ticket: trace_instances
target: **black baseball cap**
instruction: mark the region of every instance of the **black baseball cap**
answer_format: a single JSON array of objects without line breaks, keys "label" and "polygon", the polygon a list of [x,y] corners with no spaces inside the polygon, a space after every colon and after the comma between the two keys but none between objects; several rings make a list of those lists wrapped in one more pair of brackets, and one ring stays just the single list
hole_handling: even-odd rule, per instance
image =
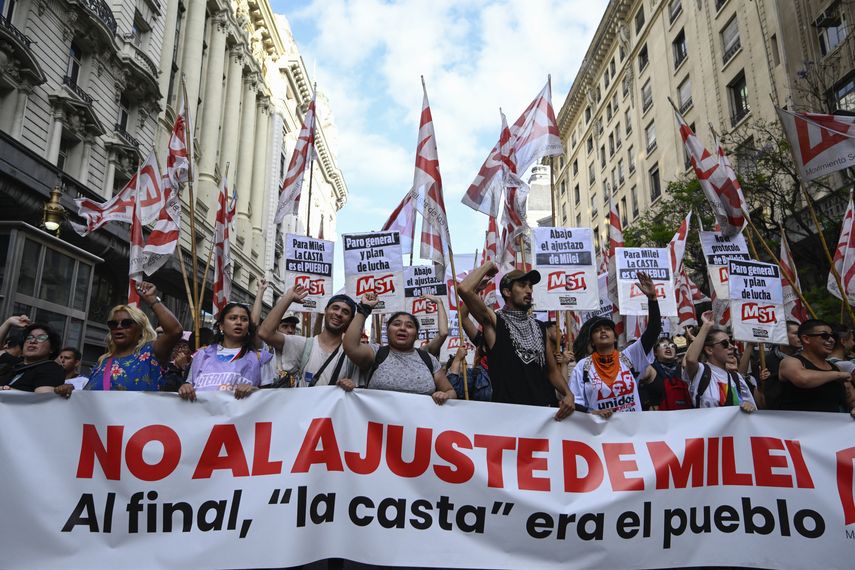
[{"label": "black baseball cap", "polygon": [[356,302],[351,298],[347,295],[343,294],[338,294],[331,297],[328,302],[326,306],[327,308],[331,305],[336,302],[342,302],[348,305],[350,309],[352,314],[356,314]]},{"label": "black baseball cap", "polygon": [[541,274],[536,270],[532,270],[527,272],[517,269],[511,270],[513,271],[508,272],[501,278],[500,285],[500,290],[506,288],[510,288],[513,282],[520,281],[527,281],[533,285],[538,284],[541,280]]}]

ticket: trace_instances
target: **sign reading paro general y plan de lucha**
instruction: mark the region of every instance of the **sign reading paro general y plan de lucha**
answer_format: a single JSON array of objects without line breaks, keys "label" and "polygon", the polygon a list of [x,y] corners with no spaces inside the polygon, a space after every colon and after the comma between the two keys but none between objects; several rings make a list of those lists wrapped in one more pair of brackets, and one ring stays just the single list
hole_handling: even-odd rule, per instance
[{"label": "sign reading paro general y plan de lucha", "polygon": [[347,294],[357,300],[367,293],[372,292],[377,295],[379,301],[374,312],[380,314],[404,310],[404,282],[401,241],[398,232],[372,232],[359,234],[343,234],[345,274],[345,285]]}]

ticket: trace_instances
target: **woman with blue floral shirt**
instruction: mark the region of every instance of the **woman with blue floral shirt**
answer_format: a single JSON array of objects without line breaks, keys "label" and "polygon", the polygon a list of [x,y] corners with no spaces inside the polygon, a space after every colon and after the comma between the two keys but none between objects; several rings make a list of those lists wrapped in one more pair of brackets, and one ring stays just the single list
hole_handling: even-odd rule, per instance
[{"label": "woman with blue floral shirt", "polygon": [[167,309],[156,295],[157,291],[153,283],[141,282],[138,288],[141,300],[150,305],[164,333],[158,337],[146,315],[137,308],[126,305],[118,305],[111,310],[107,323],[110,331],[107,337],[108,352],[101,356],[97,365],[91,373],[85,390],[159,391],[163,385],[161,363],[167,364],[173,348],[182,336],[182,327],[171,311]]}]

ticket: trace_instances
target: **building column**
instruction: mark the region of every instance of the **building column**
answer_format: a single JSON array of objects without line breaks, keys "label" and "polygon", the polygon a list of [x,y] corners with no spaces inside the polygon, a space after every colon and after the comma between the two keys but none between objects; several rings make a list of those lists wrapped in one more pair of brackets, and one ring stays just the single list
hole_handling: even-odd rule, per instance
[{"label": "building column", "polygon": [[49,142],[45,157],[50,164],[55,165],[57,161],[59,153],[61,141],[61,137],[63,128],[63,118],[64,114],[62,110],[54,109],[53,114],[53,122],[49,138]]},{"label": "building column", "polygon": [[237,226],[239,240],[248,245],[251,238],[250,229],[250,218],[249,214],[251,193],[256,115],[256,100],[257,78],[253,74],[244,79],[244,93],[241,113],[240,146],[237,168],[237,215],[238,219]]},{"label": "building column", "polygon": [[114,151],[108,151],[107,167],[105,173],[102,191],[102,197],[110,198],[112,195],[115,179],[116,165],[116,157]]},{"label": "building column", "polygon": [[228,176],[230,187],[234,187],[236,179],[238,138],[240,125],[240,112],[242,92],[242,68],[243,56],[240,46],[230,49],[229,56],[229,62],[225,100],[225,113],[223,113],[223,119],[221,143],[220,162],[224,172],[227,164],[229,166]]},{"label": "building column", "polygon": [[184,38],[184,48],[182,57],[181,70],[185,78],[188,100],[187,105],[191,118],[195,118],[197,109],[201,76],[201,66],[205,36],[206,2],[196,1],[188,2],[187,20]]},{"label": "building column", "polygon": [[162,106],[164,109],[168,103],[165,99],[168,95],[169,85],[171,74],[172,58],[174,50],[175,34],[176,27],[178,24],[178,12],[179,0],[167,0],[164,16],[163,40],[161,45],[159,65],[160,75],[158,80]]},{"label": "building column", "polygon": [[[201,146],[199,164],[199,197],[203,204],[216,204],[217,183],[214,175],[218,159],[220,118],[223,98],[223,76],[225,53],[226,34],[225,29],[226,21],[224,13],[219,13],[214,21],[209,49],[208,63],[204,103],[200,128]],[[215,209],[210,207],[208,219],[213,220]]]},{"label": "building column", "polygon": [[251,201],[252,205],[251,212],[252,233],[253,245],[252,250],[257,260],[261,263],[260,253],[264,252],[265,246],[263,234],[265,207],[265,191],[267,179],[267,159],[269,148],[269,121],[270,117],[267,100],[262,99],[257,107],[255,131]]},{"label": "building column", "polygon": [[83,185],[87,185],[89,177],[90,167],[91,152],[94,141],[95,140],[88,136],[79,143],[83,145],[81,161],[79,172],[78,179]]},{"label": "building column", "polygon": [[23,120],[29,95],[32,91],[33,87],[28,84],[26,86],[22,85],[18,88],[16,95],[16,101],[13,118],[11,124],[11,133],[14,138],[19,139],[22,135]]}]

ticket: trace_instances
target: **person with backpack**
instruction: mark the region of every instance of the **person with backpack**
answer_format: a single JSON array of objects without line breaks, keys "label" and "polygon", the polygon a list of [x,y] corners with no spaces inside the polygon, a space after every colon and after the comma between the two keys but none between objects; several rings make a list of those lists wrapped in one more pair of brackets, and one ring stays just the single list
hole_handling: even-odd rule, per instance
[{"label": "person with backpack", "polygon": [[639,370],[644,371],[652,360],[651,352],[662,330],[660,312],[654,283],[646,273],[638,271],[638,289],[648,298],[648,326],[639,338],[622,351],[618,351],[615,323],[606,317],[595,317],[586,322],[585,336],[590,353],[578,361],[570,376],[570,389],[575,395],[576,407],[607,418],[616,412],[642,412],[638,383]]},{"label": "person with backpack", "polygon": [[[357,304],[348,296],[343,294],[333,295],[328,301],[324,312],[323,327],[318,335],[310,337],[283,334],[277,330],[285,313],[292,303],[301,303],[308,293],[308,288],[296,286],[287,290],[278,300],[258,329],[258,337],[276,350],[278,357],[277,368],[281,370],[294,371],[295,384],[300,387],[306,387],[335,385],[340,378],[355,378],[359,372],[345,353],[342,347],[342,337],[353,319]],[[290,382],[273,385],[277,387],[290,386]]]},{"label": "person with backpack", "polygon": [[683,368],[678,355],[676,344],[669,338],[661,338],[654,348],[654,361],[649,366],[639,380],[639,388],[643,411],[661,411],[687,409],[693,408],[688,384],[683,377]]},{"label": "person with backpack", "polygon": [[[345,354],[360,370],[366,371],[364,388],[430,395],[436,404],[441,405],[457,396],[437,358],[421,348],[415,348],[419,329],[418,320],[411,314],[402,311],[394,313],[386,321],[388,345],[361,344],[361,336],[365,321],[379,301],[376,293],[370,292],[363,296],[353,319],[344,336],[343,345]],[[352,379],[344,378],[337,383],[344,391],[352,391],[356,386]]]},{"label": "person with backpack", "polygon": [[[690,391],[694,408],[709,408],[727,406],[739,406],[742,411],[749,413],[756,411],[757,407],[751,389],[737,370],[736,346],[727,331],[714,327],[714,318],[711,310],[702,314],[702,324],[697,334],[687,350],[685,358],[685,368],[687,376],[690,380]],[[706,362],[701,362],[702,356]]]}]

